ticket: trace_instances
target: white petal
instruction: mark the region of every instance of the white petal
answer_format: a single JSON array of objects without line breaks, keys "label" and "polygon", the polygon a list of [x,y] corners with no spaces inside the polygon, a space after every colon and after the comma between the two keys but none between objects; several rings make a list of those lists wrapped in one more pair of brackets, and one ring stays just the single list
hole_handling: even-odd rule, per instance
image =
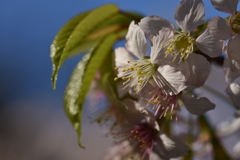
[{"label": "white petal", "polygon": [[231,99],[234,103],[235,104],[240,107],[240,84],[234,83],[230,83],[226,90],[226,91],[230,97]]},{"label": "white petal", "polygon": [[165,53],[164,55],[166,48],[163,48],[163,45],[173,36],[173,32],[170,29],[166,28],[162,28],[164,29],[160,30],[158,35],[153,37],[152,40],[153,45],[151,49],[151,53],[150,57],[151,61],[153,64],[157,64],[160,65],[162,61],[166,61],[166,59],[164,59]]},{"label": "white petal", "polygon": [[151,41],[154,36],[159,34],[159,31],[164,28],[169,28],[170,31],[173,31],[174,29],[174,28],[173,24],[168,21],[168,20],[158,16],[152,15],[147,17],[146,17],[142,19],[141,20],[139,23],[140,28],[142,29],[150,41]]},{"label": "white petal", "polygon": [[240,70],[240,44],[239,46],[240,42],[240,34],[238,34],[234,36],[228,41],[227,50],[227,52],[230,64],[230,66],[233,72],[239,72]]},{"label": "white petal", "polygon": [[230,24],[224,19],[221,17],[217,16],[208,21],[208,27],[207,27],[209,30],[210,34],[212,34],[215,38],[223,40],[226,40],[230,38],[232,34],[232,30]]},{"label": "white petal", "polygon": [[125,44],[127,49],[133,54],[140,59],[143,59],[145,54],[146,54],[147,48],[147,42],[144,33],[140,28],[139,26],[134,24],[134,21],[132,21],[129,27],[128,34],[127,32],[126,39],[126,44]]},{"label": "white petal", "polygon": [[[187,82],[186,81],[187,85],[188,85],[196,87],[199,87],[203,85],[207,79],[210,72],[210,67],[209,63],[206,59],[206,58],[200,55],[193,53],[187,58],[188,59],[184,62],[181,62],[178,66],[179,70],[183,73],[186,78]],[[200,73],[202,74],[199,74]]]},{"label": "white petal", "polygon": [[232,134],[238,130],[240,129],[240,118],[235,118],[233,119],[224,121],[217,125],[216,130],[216,132],[219,134],[217,135],[224,136],[228,136]]},{"label": "white petal", "polygon": [[131,153],[133,150],[134,149],[129,142],[130,141],[124,141],[122,142],[117,144],[108,149],[107,148],[107,153],[104,158],[104,160],[120,160]]},{"label": "white petal", "polygon": [[232,72],[231,68],[230,67],[230,63],[227,57],[225,57],[224,61],[223,68],[225,75],[225,81],[228,82],[233,82],[236,78],[240,77],[240,72]]},{"label": "white petal", "polygon": [[201,115],[208,111],[213,109],[215,108],[215,104],[214,104],[205,97],[202,97],[198,98],[193,95],[188,94],[184,94],[180,96],[180,98],[182,101],[187,110],[191,113],[197,115]]},{"label": "white petal", "polygon": [[222,53],[223,43],[222,41],[218,39],[213,37],[214,36],[210,34],[208,29],[206,29],[196,40],[196,44],[199,49],[204,53],[213,58],[216,57],[220,56]]},{"label": "white petal", "polygon": [[189,147],[185,144],[179,140],[174,138],[171,138],[165,135],[166,134],[161,134],[160,138],[156,140],[158,141],[157,142],[153,149],[154,152],[161,158],[165,160],[167,160],[171,158],[175,158],[177,157],[186,155],[188,150],[189,150]]},{"label": "white petal", "polygon": [[119,67],[124,65],[128,63],[128,61],[130,61],[134,60],[134,59],[133,55],[124,48],[122,47],[118,47],[120,48],[116,48],[115,51],[115,63],[116,67]]},{"label": "white petal", "polygon": [[211,0],[211,2],[215,9],[217,9],[219,11],[231,14],[235,13],[233,12],[236,11],[238,2],[238,0]]},{"label": "white petal", "polygon": [[160,66],[157,71],[154,75],[153,77],[158,86],[159,86],[166,95],[175,95],[177,94],[186,88],[185,81],[186,83],[186,80],[183,74],[178,70],[176,68],[169,65],[163,65],[165,66]]},{"label": "white petal", "polygon": [[204,17],[205,13],[204,6],[202,0],[182,0],[178,6],[177,7],[175,13],[175,19],[178,25],[184,32],[188,31],[192,31],[200,25],[204,23]]}]

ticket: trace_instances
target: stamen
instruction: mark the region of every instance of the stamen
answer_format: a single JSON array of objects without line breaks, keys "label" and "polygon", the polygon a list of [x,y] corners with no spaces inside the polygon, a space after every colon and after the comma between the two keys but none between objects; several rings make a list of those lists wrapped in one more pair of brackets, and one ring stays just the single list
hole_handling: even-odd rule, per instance
[{"label": "stamen", "polygon": [[170,53],[174,56],[172,61],[173,63],[178,56],[179,58],[179,62],[177,63],[181,63],[181,62],[186,60],[189,55],[193,52],[193,48],[195,39],[190,35],[190,33],[181,32],[175,31],[176,35],[165,44],[164,43],[163,48],[167,47],[167,49],[165,53],[165,59]]},{"label": "stamen", "polygon": [[123,76],[117,77],[113,80],[117,81],[119,77],[120,78],[125,81],[123,84],[124,86],[122,90],[123,90],[131,84],[136,88],[136,93],[141,91],[141,89],[145,86],[148,81],[152,76],[155,73],[156,69],[155,65],[151,63],[152,62],[148,59],[141,59],[139,60],[129,61],[128,60],[126,65],[119,67],[118,68],[119,72],[120,72],[124,73],[121,75]]},{"label": "stamen", "polygon": [[151,99],[148,101],[147,106],[148,107],[149,105],[153,105],[153,108],[151,109],[155,110],[155,116],[160,115],[159,118],[160,120],[162,117],[166,117],[169,111],[170,117],[171,120],[172,118],[172,116],[175,115],[176,112],[175,109],[177,106],[178,95],[174,95],[170,96],[171,95],[165,95],[160,88],[157,87],[153,89],[153,90],[149,92],[151,93],[155,92],[154,93]]}]

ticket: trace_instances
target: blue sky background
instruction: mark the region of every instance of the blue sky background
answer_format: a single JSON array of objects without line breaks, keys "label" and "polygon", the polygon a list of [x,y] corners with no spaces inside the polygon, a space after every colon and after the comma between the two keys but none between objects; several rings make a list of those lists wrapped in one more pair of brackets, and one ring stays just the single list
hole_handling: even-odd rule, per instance
[{"label": "blue sky background", "polygon": [[[122,0],[108,1],[110,0],[71,1],[49,0],[27,0],[13,1],[10,0],[6,1],[0,1],[0,18],[1,22],[0,31],[0,52],[1,56],[0,61],[1,68],[0,69],[1,78],[0,89],[0,99],[5,103],[26,96],[32,96],[38,94],[46,94],[61,95],[65,86],[70,73],[77,59],[65,63],[61,69],[57,85],[57,90],[53,92],[50,83],[51,70],[52,68],[49,56],[50,45],[55,35],[64,24],[72,17],[77,14],[87,10],[92,9],[104,4],[111,3],[117,4],[121,10],[138,12],[147,16],[150,15],[158,15],[168,19],[175,24],[174,18],[174,10],[180,1],[176,0],[143,1],[129,0],[131,1]],[[211,6],[209,0],[205,0],[206,14],[206,18],[210,18],[220,13]]]},{"label": "blue sky background", "polygon": [[[57,85],[57,90],[53,92],[50,79],[52,70],[52,66],[50,58],[50,46],[53,39],[59,30],[69,19],[77,14],[100,6],[104,4],[111,3],[117,4],[122,11],[133,11],[141,13],[146,16],[153,15],[162,16],[175,24],[174,17],[174,10],[181,0],[160,0],[156,1],[152,0],[90,0],[86,1],[78,0],[64,0],[0,0],[0,89],[0,114],[3,117],[0,124],[10,124],[10,120],[14,121],[11,126],[19,127],[23,130],[24,126],[29,128],[23,133],[27,134],[33,129],[38,132],[40,128],[33,128],[31,125],[35,125],[35,121],[39,122],[38,126],[47,127],[41,123],[47,124],[52,120],[56,121],[55,125],[63,124],[71,133],[66,132],[73,137],[72,141],[77,151],[75,134],[63,112],[62,105],[62,96],[69,77],[75,64],[80,60],[80,56],[67,61],[60,70]],[[206,16],[206,20],[217,15],[225,17],[228,15],[217,11],[212,7],[209,0],[202,0],[205,4]],[[59,112],[58,119],[54,119],[52,115]],[[88,153],[80,151],[82,155]],[[16,132],[11,129],[7,131]],[[50,140],[47,137],[45,141]],[[45,120],[40,123],[43,118]],[[46,160],[49,158],[41,158]],[[24,125],[29,123],[29,125]],[[64,158],[61,159],[70,159]]]}]

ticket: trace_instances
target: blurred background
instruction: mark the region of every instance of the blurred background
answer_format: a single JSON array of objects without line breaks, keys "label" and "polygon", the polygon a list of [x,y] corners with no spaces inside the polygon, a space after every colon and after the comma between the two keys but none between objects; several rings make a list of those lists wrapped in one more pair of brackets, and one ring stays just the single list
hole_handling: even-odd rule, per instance
[{"label": "blurred background", "polygon": [[[142,1],[136,0],[90,0],[86,1],[80,0],[17,0],[0,0],[0,102],[0,160],[99,160],[104,154],[106,148],[112,145],[111,139],[104,136],[100,127],[92,122],[88,119],[89,114],[95,109],[85,107],[84,112],[82,141],[86,148],[85,151],[77,146],[77,137],[71,125],[64,112],[62,102],[62,97],[69,77],[75,65],[81,58],[81,56],[75,57],[65,62],[60,70],[56,91],[52,90],[50,78],[52,70],[52,66],[50,58],[50,46],[54,37],[62,26],[71,18],[77,14],[100,6],[109,3],[117,4],[121,10],[138,12],[146,16],[153,15],[161,16],[176,24],[174,18],[174,10],[181,0],[155,0]],[[215,110],[208,113],[214,124],[225,119],[233,114],[232,110],[218,98],[213,96],[212,100],[217,106]],[[211,75],[206,83],[223,92],[227,85],[224,81],[224,75],[222,70],[216,66],[213,65]],[[211,5],[209,0],[203,0],[206,8],[206,20],[217,15],[225,17],[228,15],[216,11]],[[203,90],[199,90],[199,93],[205,96],[212,96],[207,94]]]}]

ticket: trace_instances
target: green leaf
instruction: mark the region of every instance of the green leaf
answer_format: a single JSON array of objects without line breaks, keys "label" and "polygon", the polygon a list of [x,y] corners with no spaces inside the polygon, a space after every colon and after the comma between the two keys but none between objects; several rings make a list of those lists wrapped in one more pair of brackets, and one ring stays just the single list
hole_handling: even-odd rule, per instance
[{"label": "green leaf", "polygon": [[64,98],[64,105],[65,111],[72,124],[74,128],[77,132],[79,140],[79,146],[83,148],[85,148],[81,143],[80,139],[81,137],[81,123],[80,119],[81,117],[82,111],[79,106],[77,102],[78,96],[79,98],[79,93],[81,89],[84,73],[86,69],[88,62],[91,56],[91,52],[84,56],[81,62],[79,63],[78,64],[74,70],[67,86],[65,91]]},{"label": "green leaf", "polygon": [[94,79],[95,75],[99,68],[103,63],[107,56],[111,53],[112,47],[118,38],[119,37],[115,34],[111,34],[111,35],[106,36],[92,52],[87,54],[83,57],[83,59],[75,68],[67,86],[64,97],[64,104],[65,110],[75,130],[77,131],[78,137],[79,146],[83,148],[84,148],[81,143],[81,121],[82,113],[84,102],[92,81]]},{"label": "green leaf", "polygon": [[60,67],[63,63],[67,57],[70,52],[91,32],[98,26],[105,21],[116,14],[119,13],[118,7],[114,5],[110,4],[111,5],[105,5],[98,8],[94,10],[87,14],[86,15],[77,25],[72,32],[68,39],[62,52],[60,55],[55,53],[55,50],[59,47],[55,45],[52,45],[51,49],[52,51],[51,56],[53,60],[53,66],[52,83],[54,90],[56,87],[56,83],[58,71]]},{"label": "green leaf", "polygon": [[[139,15],[135,15],[133,16],[131,15],[133,14],[120,12],[120,13],[117,14],[113,16],[101,24],[92,31],[94,32],[89,33],[89,35],[76,46],[67,56],[67,58],[69,58],[79,53],[87,52],[90,48],[95,47],[96,45],[101,39],[102,38],[108,34],[117,31],[125,29],[125,33],[127,33],[126,30],[128,27],[131,21],[134,20],[137,22],[143,17]],[[121,37],[124,38],[125,36],[125,34]]]},{"label": "green leaf", "polygon": [[[59,32],[55,37],[51,46],[51,55],[50,55],[52,60],[53,66],[53,72],[55,71],[58,64],[60,60],[62,53],[69,38],[73,31],[76,27],[79,22],[84,18],[86,17],[86,15],[90,12],[86,12],[76,16],[73,18],[67,23],[63,26]],[[55,88],[55,87],[56,86],[52,87]]]}]

